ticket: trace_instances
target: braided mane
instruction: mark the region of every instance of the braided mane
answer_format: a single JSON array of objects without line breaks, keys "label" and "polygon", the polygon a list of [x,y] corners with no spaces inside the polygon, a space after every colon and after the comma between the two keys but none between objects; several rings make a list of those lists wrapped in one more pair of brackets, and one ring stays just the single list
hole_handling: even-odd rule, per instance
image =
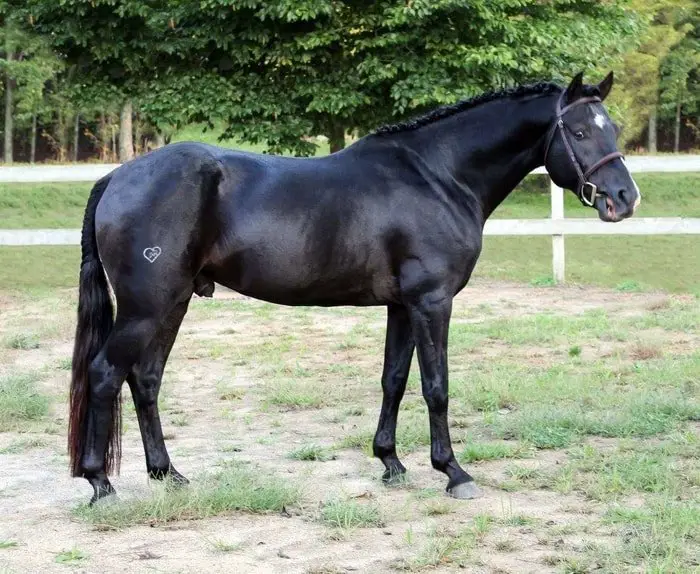
[{"label": "braided mane", "polygon": [[[540,94],[547,94],[562,91],[562,86],[552,82],[541,82],[533,84],[525,85],[484,93],[471,98],[462,100],[454,104],[438,107],[422,115],[394,124],[385,125],[376,129],[372,134],[383,135],[414,130],[487,102],[508,97],[516,97]],[[592,95],[598,89],[594,86],[584,86],[584,95]]]}]

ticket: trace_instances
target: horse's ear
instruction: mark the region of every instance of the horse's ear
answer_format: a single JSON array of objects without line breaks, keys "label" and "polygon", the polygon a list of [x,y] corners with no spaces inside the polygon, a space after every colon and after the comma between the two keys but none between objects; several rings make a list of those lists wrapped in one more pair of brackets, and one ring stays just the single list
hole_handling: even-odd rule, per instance
[{"label": "horse's ear", "polygon": [[575,75],[566,90],[566,103],[568,104],[573,102],[577,100],[582,96],[583,88],[582,77],[583,79],[583,72],[579,72],[579,73]]},{"label": "horse's ear", "polygon": [[610,71],[609,73],[598,85],[601,100],[605,100],[609,93],[613,85],[614,78],[613,77],[613,71]]}]

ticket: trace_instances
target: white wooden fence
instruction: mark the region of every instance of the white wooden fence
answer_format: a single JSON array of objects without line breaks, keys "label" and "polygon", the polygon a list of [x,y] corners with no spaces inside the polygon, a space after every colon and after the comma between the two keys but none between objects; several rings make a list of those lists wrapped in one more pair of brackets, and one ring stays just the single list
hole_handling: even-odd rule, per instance
[{"label": "white wooden fence", "polygon": [[[606,223],[598,219],[588,218],[564,218],[564,190],[551,183],[551,217],[546,219],[491,219],[487,221],[484,230],[485,235],[515,236],[522,235],[536,236],[547,235],[552,237],[552,253],[553,275],[556,282],[563,282],[565,278],[565,235],[647,235],[670,234],[700,234],[700,218],[668,217],[634,217],[618,223]],[[62,166],[0,167],[0,183],[93,182],[116,168],[120,164],[83,164]],[[0,245],[80,245],[80,229],[50,229],[8,230],[0,229]],[[633,174],[643,172],[700,172],[700,155],[680,155],[676,156],[631,156],[625,162]],[[546,174],[545,168],[538,168],[531,173]]]}]

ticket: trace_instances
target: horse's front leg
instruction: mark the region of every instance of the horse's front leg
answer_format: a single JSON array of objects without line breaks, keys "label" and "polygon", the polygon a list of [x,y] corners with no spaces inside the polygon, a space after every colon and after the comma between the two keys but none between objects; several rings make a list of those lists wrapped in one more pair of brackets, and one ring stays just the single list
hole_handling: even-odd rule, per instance
[{"label": "horse's front leg", "polygon": [[420,366],[423,393],[429,412],[431,443],[431,461],[434,468],[448,475],[449,481],[446,489],[448,494],[456,498],[465,499],[476,498],[482,494],[475,485],[472,477],[460,467],[454,455],[451,443],[448,425],[448,360],[447,356],[448,334],[453,298],[438,291],[417,295],[409,305],[410,318]]},{"label": "horse's front leg", "polygon": [[373,443],[373,454],[384,463],[386,469],[383,476],[383,480],[389,483],[405,473],[405,468],[397,457],[395,437],[399,406],[404,394],[413,354],[415,346],[413,340],[408,312],[405,307],[396,305],[389,305],[388,308],[384,363],[382,378],[383,400],[377,428]]}]

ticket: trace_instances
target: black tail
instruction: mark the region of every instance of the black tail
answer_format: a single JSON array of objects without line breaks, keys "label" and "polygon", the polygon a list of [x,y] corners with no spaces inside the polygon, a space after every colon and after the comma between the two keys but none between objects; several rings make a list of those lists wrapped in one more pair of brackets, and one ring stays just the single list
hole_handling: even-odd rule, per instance
[{"label": "black tail", "polygon": [[[70,407],[68,437],[68,446],[72,476],[82,476],[80,464],[85,444],[86,418],[90,391],[88,371],[92,361],[102,348],[113,326],[113,310],[109,294],[107,279],[99,258],[95,232],[95,215],[97,206],[110,180],[110,176],[106,176],[95,184],[89,197],[84,216],[81,241],[82,257],[80,270],[78,314],[72,364],[72,377],[70,391]],[[107,474],[111,472],[116,463],[117,471],[121,454],[121,398],[119,394],[113,405],[113,422],[108,434],[108,445],[105,456],[105,467]]]}]

